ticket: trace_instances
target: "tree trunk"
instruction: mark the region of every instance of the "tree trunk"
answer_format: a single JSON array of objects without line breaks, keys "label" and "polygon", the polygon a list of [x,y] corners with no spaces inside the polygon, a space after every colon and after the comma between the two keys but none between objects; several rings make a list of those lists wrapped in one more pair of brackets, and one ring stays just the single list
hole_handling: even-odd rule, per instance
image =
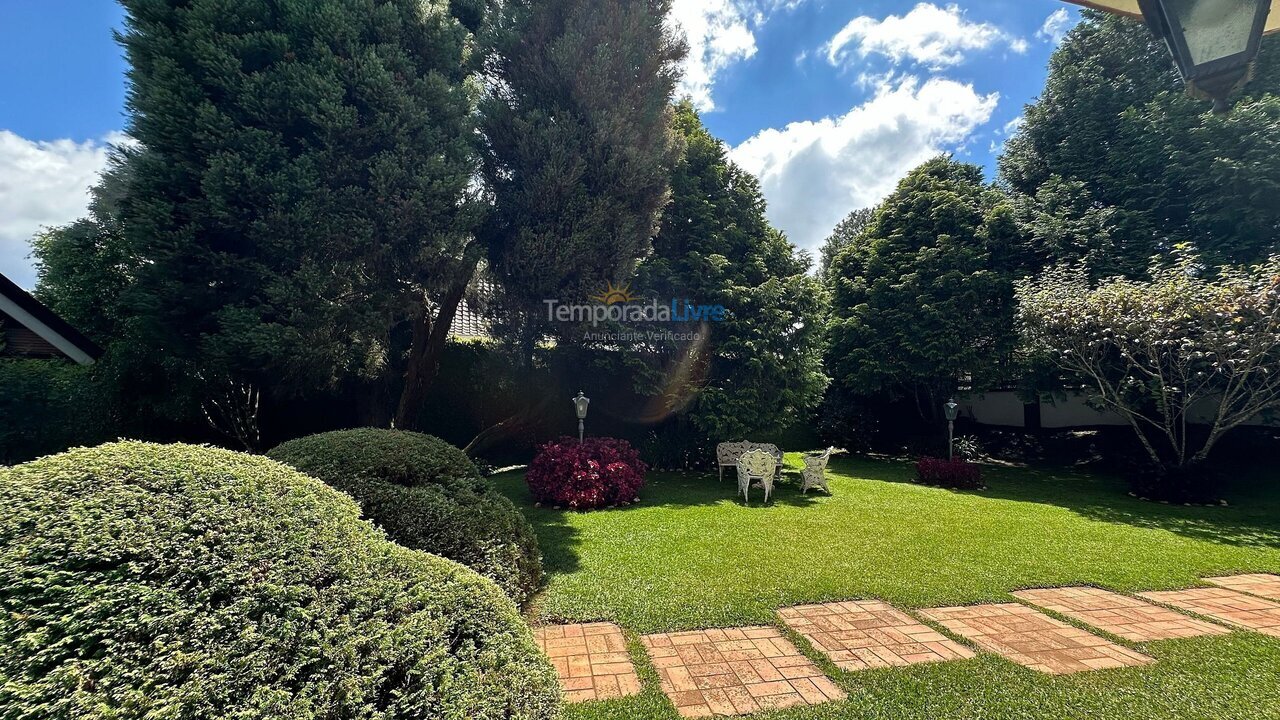
[{"label": "tree trunk", "polygon": [[415,429],[419,411],[437,374],[450,327],[470,281],[475,265],[471,265],[466,271],[460,272],[454,282],[439,301],[439,306],[434,321],[425,302],[414,319],[411,344],[404,376],[404,382],[394,420],[395,427],[405,429]]}]

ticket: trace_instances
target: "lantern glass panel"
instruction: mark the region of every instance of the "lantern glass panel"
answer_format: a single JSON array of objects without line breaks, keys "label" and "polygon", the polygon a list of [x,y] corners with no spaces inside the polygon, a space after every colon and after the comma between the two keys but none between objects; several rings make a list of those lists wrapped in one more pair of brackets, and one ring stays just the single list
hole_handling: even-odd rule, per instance
[{"label": "lantern glass panel", "polygon": [[1192,64],[1196,66],[1245,52],[1249,47],[1250,36],[1258,11],[1259,0],[1164,0],[1170,22],[1179,26],[1172,31],[1183,35]]}]

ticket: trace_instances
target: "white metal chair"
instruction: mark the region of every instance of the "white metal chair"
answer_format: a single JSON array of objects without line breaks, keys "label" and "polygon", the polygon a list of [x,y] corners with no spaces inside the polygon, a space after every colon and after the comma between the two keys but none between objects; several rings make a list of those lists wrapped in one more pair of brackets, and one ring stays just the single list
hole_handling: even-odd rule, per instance
[{"label": "white metal chair", "polygon": [[830,492],[825,475],[825,471],[829,460],[835,448],[830,446],[825,452],[817,455],[810,455],[803,457],[804,467],[801,476],[801,491],[803,495],[810,488],[820,488],[829,494]]},{"label": "white metal chair", "polygon": [[735,467],[740,456],[747,451],[754,449],[760,449],[769,453],[775,459],[775,479],[780,476],[783,465],[782,458],[782,453],[778,447],[770,443],[757,443],[748,441],[718,443],[716,450],[720,481],[723,481],[723,472],[726,467]]},{"label": "white metal chair", "polygon": [[744,453],[737,459],[736,468],[738,479],[738,488],[744,499],[744,502],[749,503],[749,490],[753,480],[757,481],[764,491],[766,505],[772,490],[775,475],[776,461],[773,455],[763,449],[755,448]]}]

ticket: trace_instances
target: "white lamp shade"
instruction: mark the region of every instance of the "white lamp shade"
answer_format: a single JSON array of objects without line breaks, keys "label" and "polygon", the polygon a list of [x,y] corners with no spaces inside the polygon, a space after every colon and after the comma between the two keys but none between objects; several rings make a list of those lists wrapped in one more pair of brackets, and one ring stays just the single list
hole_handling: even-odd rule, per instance
[{"label": "white lamp shade", "polygon": [[[1064,0],[1070,3],[1139,19],[1143,18],[1139,6],[1138,0]],[[1264,34],[1280,31],[1280,0],[1271,0],[1271,7],[1264,30]]]}]

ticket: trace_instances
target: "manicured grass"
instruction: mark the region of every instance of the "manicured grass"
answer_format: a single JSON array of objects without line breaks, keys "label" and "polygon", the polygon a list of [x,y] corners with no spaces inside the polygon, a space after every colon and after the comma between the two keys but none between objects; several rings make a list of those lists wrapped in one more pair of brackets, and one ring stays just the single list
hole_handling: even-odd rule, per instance
[{"label": "manicured grass", "polygon": [[[1086,583],[1123,591],[1197,586],[1200,576],[1238,572],[1280,572],[1280,485],[1270,476],[1232,490],[1230,507],[1182,507],[1143,502],[1127,496],[1118,480],[1068,471],[987,468],[988,490],[964,493],[910,485],[911,467],[903,462],[837,458],[831,468],[832,495],[801,496],[793,485],[781,485],[770,507],[734,501],[734,483],[705,474],[651,473],[640,506],[582,514],[532,507],[518,472],[495,480],[522,508],[538,530],[548,573],[547,590],[534,607],[539,621],[612,619],[634,634],[673,629],[776,623],[774,609],[791,604],[849,598],[880,598],[906,608],[1011,600],[1011,589]],[[985,654],[972,661],[848,674],[823,665],[851,696],[849,701],[777,714],[789,718],[1236,718],[1256,720],[1280,715],[1280,640],[1237,632],[1227,637],[1162,642],[1136,646],[1159,660],[1154,666],[1050,678]],[[644,696],[569,708],[568,718],[675,718],[674,710],[657,689],[656,677],[638,647],[634,653],[647,684]]]}]

